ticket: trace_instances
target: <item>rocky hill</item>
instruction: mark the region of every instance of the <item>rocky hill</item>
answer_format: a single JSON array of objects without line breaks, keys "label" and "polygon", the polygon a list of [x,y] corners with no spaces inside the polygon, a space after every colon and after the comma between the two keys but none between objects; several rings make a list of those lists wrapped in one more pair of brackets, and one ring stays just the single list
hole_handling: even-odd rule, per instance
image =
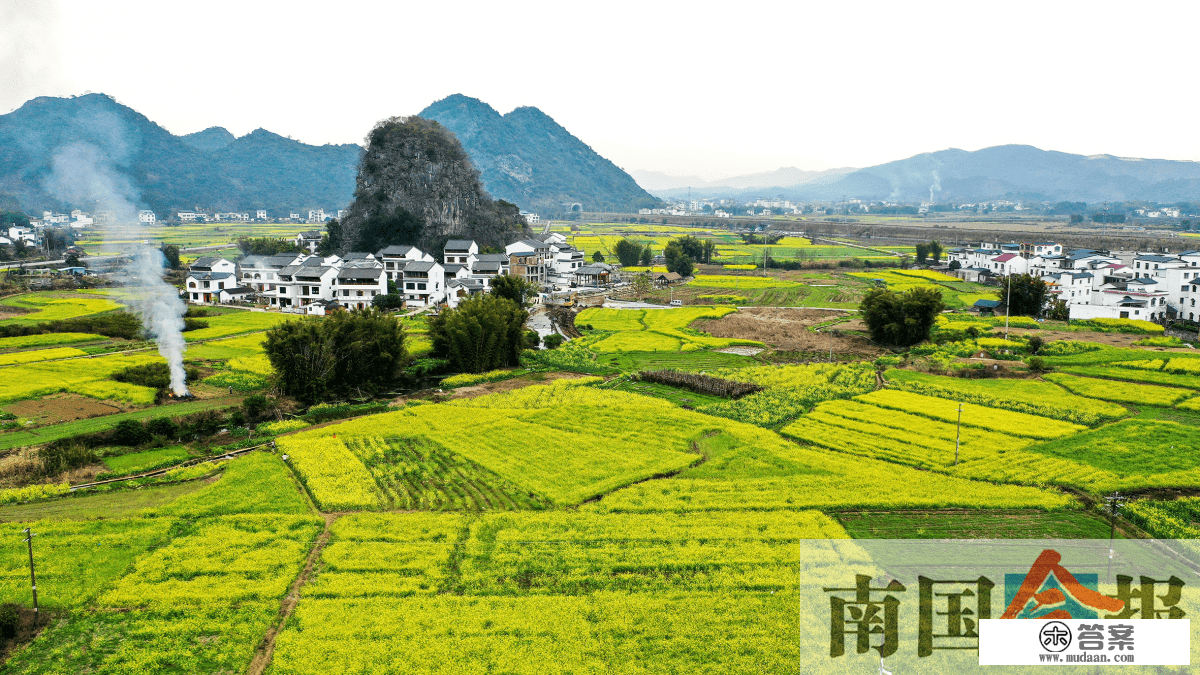
[{"label": "rocky hill", "polygon": [[493,197],[514,203],[524,209],[546,215],[562,213],[565,204],[580,204],[583,210],[627,212],[658,205],[660,201],[640,187],[631,176],[603,157],[537,108],[521,107],[502,115],[482,101],[458,93],[428,106],[418,116],[437,121],[454,133],[480,172],[484,187]]},{"label": "rocky hill", "polygon": [[153,209],[161,217],[174,210],[199,208],[211,211],[267,209],[272,215],[319,207],[331,210],[345,207],[352,198],[357,163],[361,149],[355,144],[311,146],[260,129],[239,138],[219,127],[177,137],[139,113],[101,93],[69,98],[39,97],[0,118],[0,198],[34,214],[46,209],[106,207],[84,202],[97,197],[95,189],[80,189],[79,165],[89,163],[100,168],[103,191],[115,191],[133,207]]}]

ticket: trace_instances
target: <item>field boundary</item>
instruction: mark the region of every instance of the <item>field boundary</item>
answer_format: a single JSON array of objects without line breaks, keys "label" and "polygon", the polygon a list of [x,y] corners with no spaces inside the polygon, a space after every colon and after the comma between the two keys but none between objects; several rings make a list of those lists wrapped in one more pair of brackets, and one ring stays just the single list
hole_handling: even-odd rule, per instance
[{"label": "field boundary", "polygon": [[230,451],[217,456],[198,458],[194,460],[188,460],[182,463],[140,474],[89,483],[74,485],[70,487],[71,492],[92,487],[142,478],[157,476],[181,468],[233,458],[267,446],[274,447],[274,441],[259,445]]},{"label": "field boundary", "polygon": [[246,671],[247,675],[261,675],[269,665],[272,659],[277,636],[293,613],[300,599],[301,590],[310,578],[325,547],[332,537],[331,525],[341,516],[337,514],[324,514],[324,529],[315,541],[306,559],[305,565],[282,600],[277,620],[267,631]]}]

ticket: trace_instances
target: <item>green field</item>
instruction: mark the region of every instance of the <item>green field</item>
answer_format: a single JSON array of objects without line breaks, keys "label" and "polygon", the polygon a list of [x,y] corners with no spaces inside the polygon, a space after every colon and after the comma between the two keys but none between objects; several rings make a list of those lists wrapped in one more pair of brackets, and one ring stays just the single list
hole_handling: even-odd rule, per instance
[{"label": "green field", "polygon": [[[724,316],[734,308],[690,304],[701,295],[737,295],[739,304],[854,305],[877,277],[896,289],[935,285],[964,305],[981,290],[932,273],[891,270],[852,275],[839,271],[732,274],[733,270],[675,287],[684,309],[587,309],[575,318],[584,335],[554,350],[527,353],[503,372],[526,374],[485,387],[438,392],[439,382],[493,380],[501,375],[444,373],[360,406],[357,399],[314,410],[270,392],[262,331],[292,316],[242,311],[213,313],[189,338],[186,361],[203,372],[202,395],[227,386],[265,392],[273,406],[263,418],[235,421],[207,440],[160,438],[136,448],[97,447],[103,463],[16,481],[21,466],[48,450],[26,447],[110,428],[120,421],[184,415],[241,403],[241,396],[176,403],[42,427],[0,431],[1,474],[15,487],[0,492],[0,601],[29,605],[29,580],[22,528],[35,530],[40,599],[53,618],[37,638],[12,650],[0,671],[15,674],[85,673],[504,673],[508,675],[873,672],[882,664],[875,651],[830,660],[830,596],[864,574],[880,583],[893,573],[867,539],[1104,539],[1110,531],[1100,498],[1118,489],[1129,497],[1116,521],[1118,538],[1200,539],[1200,445],[1199,360],[1180,352],[1092,344],[1082,327],[1042,348],[1054,371],[1038,375],[1015,359],[1028,358],[1024,337],[1001,344],[994,320],[955,313],[937,321],[942,342],[868,361],[777,364],[795,353],[743,356],[715,350],[741,341],[713,337],[690,327],[697,318]],[[0,401],[12,403],[63,391],[142,402],[153,392],[109,380],[118,369],[158,361],[156,350],[91,356],[68,353],[93,335],[0,344]],[[632,372],[671,368],[761,386],[761,391],[731,400],[632,379]],[[624,233],[657,249],[683,229],[646,225],[582,224],[576,241],[610,248]],[[133,474],[196,456],[214,460],[157,476],[69,492],[69,487],[105,474]],[[1011,349],[1002,377],[975,380],[958,351]],[[921,660],[901,652],[881,662],[894,673],[964,671],[950,657]],[[771,253],[812,257],[847,252],[799,240],[780,242]],[[712,231],[722,263],[756,252],[732,234]],[[244,229],[163,228],[178,239],[229,238]],[[272,429],[274,444],[229,460],[223,454]],[[88,305],[41,303],[35,311],[88,312]],[[425,318],[407,318],[410,333],[429,345]],[[914,608],[918,587],[911,584],[902,599]],[[1059,329],[1025,319],[1013,322],[1025,328]],[[558,369],[594,376],[557,379]],[[901,628],[916,631],[911,611]]]}]

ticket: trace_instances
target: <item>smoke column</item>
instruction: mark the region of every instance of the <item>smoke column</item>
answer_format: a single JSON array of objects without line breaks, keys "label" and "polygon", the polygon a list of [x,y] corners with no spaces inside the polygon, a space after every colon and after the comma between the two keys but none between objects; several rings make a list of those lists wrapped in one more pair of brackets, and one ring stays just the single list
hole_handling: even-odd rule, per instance
[{"label": "smoke column", "polygon": [[172,391],[178,396],[187,395],[186,374],[183,365],[183,354],[186,349],[186,343],[182,335],[186,306],[179,296],[178,290],[163,279],[165,258],[160,250],[143,244],[135,250],[131,261],[124,269],[138,285],[130,303],[140,315],[144,326],[156,343],[160,354],[164,357],[169,365]]},{"label": "smoke column", "polygon": [[[132,154],[132,146],[124,137],[119,120],[114,116],[96,115],[88,119],[88,131],[103,138],[104,149],[90,142],[77,142],[63,147],[53,156],[51,173],[45,181],[45,187],[61,201],[83,208],[94,208],[111,213],[112,220],[104,225],[104,239],[145,241],[147,233],[140,227],[136,209],[137,191],[115,167]],[[186,306],[175,288],[164,280],[165,258],[159,249],[146,244],[123,245],[105,244],[104,250],[120,249],[131,260],[115,274],[131,292],[118,300],[127,304],[139,315],[146,330],[156,343],[160,354],[167,360],[171,376],[171,389],[177,396],[188,395],[183,358],[186,345],[182,335]],[[111,230],[114,226],[123,226],[119,233]]]}]

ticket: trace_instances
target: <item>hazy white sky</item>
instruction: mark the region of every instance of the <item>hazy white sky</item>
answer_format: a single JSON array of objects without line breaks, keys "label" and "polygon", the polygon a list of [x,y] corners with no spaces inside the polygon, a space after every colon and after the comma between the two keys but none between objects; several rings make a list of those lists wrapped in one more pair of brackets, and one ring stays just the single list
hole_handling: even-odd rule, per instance
[{"label": "hazy white sky", "polygon": [[537,106],[618,166],[713,178],[791,166],[810,169],[869,165],[953,146],[969,150],[1013,142],[1076,153],[1200,160],[1200,134],[1195,133],[1196,88],[1192,76],[1200,51],[1189,33],[1200,17],[1200,2],[1021,1],[969,2],[703,2],[612,1],[599,3],[440,0],[436,2],[208,0],[192,3],[157,0],[0,0],[0,113],[36,96],[106,92],[179,135],[221,125],[239,136],[260,127],[313,144],[359,142],[379,118],[417,113],[431,102],[457,92],[485,100],[503,114],[520,105]]}]

